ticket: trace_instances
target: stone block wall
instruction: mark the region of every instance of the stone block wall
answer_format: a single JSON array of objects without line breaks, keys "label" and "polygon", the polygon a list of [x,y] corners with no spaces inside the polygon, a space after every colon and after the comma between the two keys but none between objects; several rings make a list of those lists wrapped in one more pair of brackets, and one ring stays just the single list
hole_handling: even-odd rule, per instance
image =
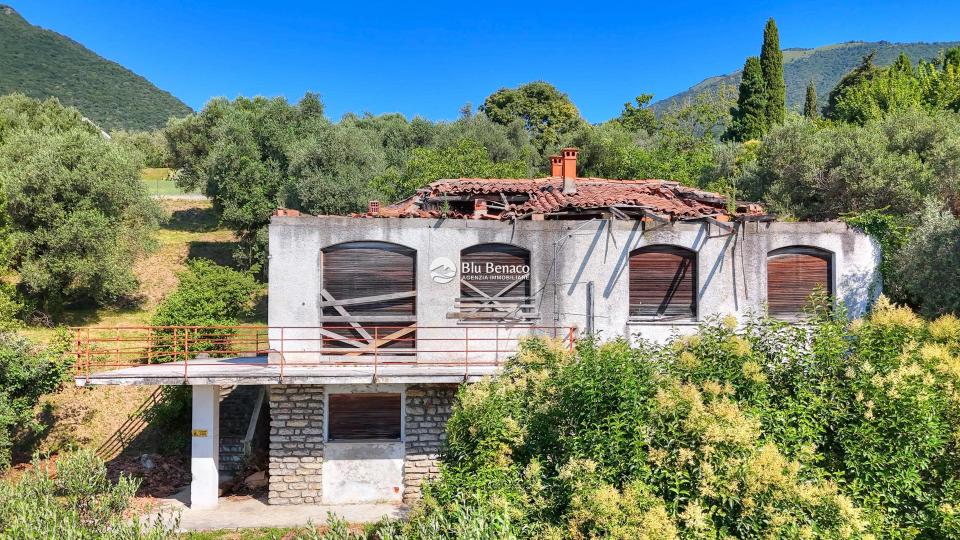
[{"label": "stone block wall", "polygon": [[273,385],[269,389],[270,423],[269,468],[269,503],[279,505],[289,504],[320,503],[322,488],[324,389],[323,385]]},{"label": "stone block wall", "polygon": [[403,475],[404,487],[403,502],[412,502],[420,498],[423,481],[439,473],[438,464],[439,452],[445,440],[445,425],[451,414],[451,410],[458,386],[454,385],[409,385],[406,390],[405,425],[405,445],[406,455]]}]

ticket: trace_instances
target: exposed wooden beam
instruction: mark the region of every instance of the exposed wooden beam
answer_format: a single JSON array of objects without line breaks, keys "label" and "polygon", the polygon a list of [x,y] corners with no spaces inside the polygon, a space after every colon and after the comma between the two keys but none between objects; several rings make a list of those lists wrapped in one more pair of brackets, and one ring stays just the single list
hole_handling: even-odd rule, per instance
[{"label": "exposed wooden beam", "polygon": [[[350,323],[356,330],[362,334],[370,334],[360,326],[360,323],[378,323],[401,322],[415,322],[418,318],[414,315],[407,315],[399,314],[397,315],[372,315],[352,316],[348,315],[344,316],[322,316],[322,322],[337,322]],[[365,339],[372,340],[372,336]]]},{"label": "exposed wooden beam", "polygon": [[367,343],[360,343],[354,338],[349,338],[328,330],[322,328],[318,328],[319,333],[323,336],[333,339],[337,341],[345,343],[358,348],[367,346]]},{"label": "exposed wooden beam", "polygon": [[[417,325],[412,325],[401,329],[381,338],[381,337],[372,342],[372,347],[359,351],[351,351],[343,356],[355,356],[363,354],[368,354],[372,353],[374,348],[377,348],[385,344],[399,339],[415,331]],[[415,346],[410,348],[415,350]]]},{"label": "exposed wooden beam", "polygon": [[508,313],[486,312],[451,312],[446,315],[449,319],[471,320],[469,319],[520,319],[527,320],[540,318],[540,313]]},{"label": "exposed wooden beam", "polygon": [[726,222],[722,222],[711,216],[708,216],[701,219],[713,225],[715,225],[725,230],[730,231],[734,231],[734,226],[731,224]]},{"label": "exposed wooden beam", "polygon": [[614,214],[617,219],[621,219],[626,220],[630,219],[629,216],[622,211],[616,207],[615,206],[611,206],[610,208],[609,206],[610,212]]},{"label": "exposed wooden beam", "polygon": [[[494,299],[500,301],[508,301],[519,302],[532,301],[534,298],[530,296],[501,296]],[[455,298],[455,302],[476,302],[480,301],[493,300],[494,298],[487,296],[489,297],[461,297]]]},{"label": "exposed wooden beam", "polygon": [[[372,340],[374,338],[356,322],[351,322],[351,326],[363,337],[368,340]],[[321,290],[321,297],[328,302],[335,302],[336,300],[325,288]],[[332,307],[343,317],[350,317],[349,312],[340,305],[333,305]],[[327,320],[326,316],[321,318]]]},{"label": "exposed wooden beam", "polygon": [[416,296],[416,291],[409,291],[405,292],[394,293],[370,296],[321,302],[319,308],[354,305],[364,304],[408,298]]}]

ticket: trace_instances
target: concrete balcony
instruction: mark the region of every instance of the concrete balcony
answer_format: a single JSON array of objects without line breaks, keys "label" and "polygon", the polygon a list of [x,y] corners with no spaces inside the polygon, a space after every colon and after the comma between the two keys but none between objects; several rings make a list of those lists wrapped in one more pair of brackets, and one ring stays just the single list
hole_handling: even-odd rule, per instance
[{"label": "concrete balcony", "polygon": [[516,353],[525,338],[537,336],[555,340],[562,346],[572,348],[577,333],[575,328],[496,324],[436,326],[372,326],[368,324],[351,326],[285,327],[251,326],[225,327],[155,327],[73,328],[76,385],[166,385],[299,384],[448,383],[471,382],[498,373],[508,358]]}]

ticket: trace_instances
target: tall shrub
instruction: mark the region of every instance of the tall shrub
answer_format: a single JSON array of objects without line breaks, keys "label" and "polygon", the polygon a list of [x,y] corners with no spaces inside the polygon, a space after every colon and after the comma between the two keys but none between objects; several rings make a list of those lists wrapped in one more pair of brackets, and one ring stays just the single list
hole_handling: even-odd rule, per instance
[{"label": "tall shrub", "polygon": [[894,277],[905,296],[928,316],[934,316],[945,313],[960,313],[960,220],[931,200],[921,214],[918,226],[913,229],[908,239],[896,257]]},{"label": "tall shrub", "polygon": [[[199,327],[185,334],[168,328],[160,328],[153,332],[151,346],[158,351],[171,351],[188,347],[191,352],[223,351],[237,348],[229,345],[231,337],[237,333],[235,327],[252,317],[262,287],[250,273],[237,271],[204,259],[189,261],[187,269],[178,275],[179,283],[176,289],[161,301],[151,320],[152,325],[161,327],[178,326],[192,326]],[[189,341],[179,341],[186,337]],[[241,346],[249,348],[249,343]]]},{"label": "tall shrub", "polygon": [[441,479],[428,487],[424,506],[410,524],[422,523],[451,505],[471,504],[474,496],[503,503],[520,538],[960,538],[960,463],[956,433],[960,432],[960,404],[955,391],[960,380],[960,320],[950,314],[928,323],[909,310],[881,298],[868,318],[850,323],[844,314],[811,307],[811,318],[802,326],[758,318],[741,323],[732,318],[707,321],[694,336],[677,337],[665,345],[581,342],[573,355],[544,341],[528,341],[500,378],[462,389],[449,424]]}]

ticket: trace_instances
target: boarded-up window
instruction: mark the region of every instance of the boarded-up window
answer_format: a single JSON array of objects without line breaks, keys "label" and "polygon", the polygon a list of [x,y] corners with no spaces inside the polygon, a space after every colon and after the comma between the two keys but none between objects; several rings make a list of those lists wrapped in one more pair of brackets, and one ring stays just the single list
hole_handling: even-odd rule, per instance
[{"label": "boarded-up window", "polygon": [[472,246],[461,251],[461,295],[465,297],[502,296],[528,296],[530,291],[529,276],[530,254],[528,250],[508,244],[491,243]]},{"label": "boarded-up window", "polygon": [[397,393],[333,393],[328,396],[328,441],[344,440],[399,440],[401,436],[401,395]]},{"label": "boarded-up window", "polygon": [[460,262],[460,284],[461,298],[458,300],[461,318],[474,320],[495,319],[521,319],[533,317],[530,295],[530,252],[523,248],[507,244],[489,243],[469,247],[461,251]]},{"label": "boarded-up window", "polygon": [[630,314],[631,318],[668,320],[695,318],[697,314],[696,277],[696,255],[693,251],[676,246],[657,245],[640,248],[630,254],[629,273]]},{"label": "boarded-up window", "polygon": [[769,315],[776,317],[795,317],[802,314],[813,292],[821,287],[828,295],[832,294],[832,265],[830,252],[813,247],[795,246],[770,251],[767,260],[767,300]]},{"label": "boarded-up window", "polygon": [[[416,319],[416,251],[410,248],[385,242],[360,241],[334,245],[322,251],[322,304],[323,327],[357,344],[367,345],[377,338],[379,347],[413,348],[414,336],[409,329]],[[325,338],[324,348],[351,347],[349,343]],[[394,340],[378,341],[386,336],[396,336]]]}]

